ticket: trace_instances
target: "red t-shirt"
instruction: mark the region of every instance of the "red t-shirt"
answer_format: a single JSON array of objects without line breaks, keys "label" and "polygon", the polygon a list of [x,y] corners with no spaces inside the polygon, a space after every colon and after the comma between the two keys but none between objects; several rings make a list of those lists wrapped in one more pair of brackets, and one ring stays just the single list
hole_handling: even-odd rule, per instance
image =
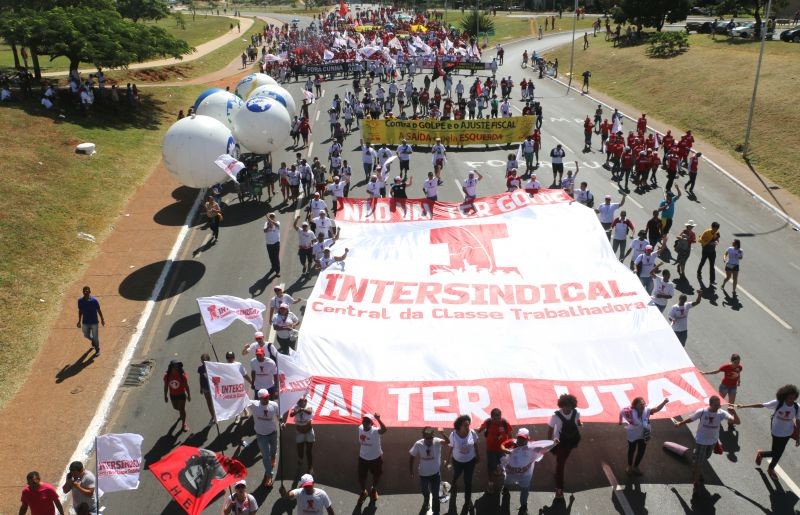
[{"label": "red t-shirt", "polygon": [[484,432],[487,428],[488,424],[488,432],[486,437],[487,441],[487,450],[494,452],[502,452],[501,445],[503,442],[510,438],[513,428],[505,419],[502,419],[500,423],[497,423],[484,421],[477,432]]},{"label": "red t-shirt", "polygon": [[721,366],[718,370],[724,373],[724,376],[722,380],[722,384],[730,388],[737,387],[739,382],[740,374],[743,368],[742,365],[733,365],[729,363]]},{"label": "red t-shirt", "polygon": [[188,378],[184,371],[179,377],[174,373],[170,375],[166,374],[164,376],[164,383],[169,387],[169,396],[178,396],[183,395],[186,393],[188,382]]},{"label": "red t-shirt", "polygon": [[58,500],[58,495],[52,485],[44,482],[40,482],[39,486],[36,490],[32,490],[28,485],[23,488],[20,501],[23,505],[28,507],[32,515],[55,515],[56,513],[54,502]]}]

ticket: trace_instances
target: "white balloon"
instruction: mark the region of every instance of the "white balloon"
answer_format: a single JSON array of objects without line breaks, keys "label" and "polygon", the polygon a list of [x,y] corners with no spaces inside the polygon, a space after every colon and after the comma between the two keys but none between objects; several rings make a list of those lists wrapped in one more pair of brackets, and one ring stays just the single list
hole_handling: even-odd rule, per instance
[{"label": "white balloon", "polygon": [[233,115],[244,106],[244,101],[232,93],[218,88],[212,88],[203,92],[197,99],[194,105],[195,114],[209,116],[225,124],[231,131],[233,127]]},{"label": "white balloon", "polygon": [[245,107],[236,113],[234,119],[234,134],[236,141],[254,153],[265,154],[283,149],[290,138],[291,119],[287,110],[279,102],[272,98],[263,96],[257,96],[247,100]]},{"label": "white balloon", "polygon": [[266,96],[276,100],[287,109],[291,117],[297,116],[296,102],[288,91],[282,87],[277,85],[264,85],[257,88],[251,93],[248,99],[258,96]]},{"label": "white balloon", "polygon": [[235,145],[230,129],[221,122],[209,116],[195,115],[178,120],[167,130],[162,143],[162,158],[168,170],[181,184],[194,188],[204,188],[229,180],[227,174],[214,162],[220,155],[232,152]]},{"label": "white balloon", "polygon": [[253,90],[260,86],[267,85],[278,85],[277,81],[267,74],[259,73],[254,73],[243,78],[238,82],[235,88],[236,95],[243,99],[248,99],[250,96]]}]

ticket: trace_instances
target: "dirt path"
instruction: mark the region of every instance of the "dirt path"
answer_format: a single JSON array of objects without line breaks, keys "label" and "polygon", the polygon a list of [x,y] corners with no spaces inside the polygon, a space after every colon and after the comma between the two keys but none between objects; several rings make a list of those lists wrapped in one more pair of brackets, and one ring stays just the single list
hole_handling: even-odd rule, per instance
[{"label": "dirt path", "polygon": [[[127,70],[131,70],[181,64],[198,59],[241,37],[244,32],[245,35],[255,22],[252,18],[239,18],[227,16],[232,20],[240,23],[241,31],[234,28],[224,35],[202,44],[196,47],[196,51],[192,53],[184,55],[182,59],[170,58],[131,64]],[[68,71],[60,71],[58,72],[50,72],[41,74],[45,77],[63,76],[68,74]],[[91,73],[97,70],[94,68],[79,69],[80,73]]]}]

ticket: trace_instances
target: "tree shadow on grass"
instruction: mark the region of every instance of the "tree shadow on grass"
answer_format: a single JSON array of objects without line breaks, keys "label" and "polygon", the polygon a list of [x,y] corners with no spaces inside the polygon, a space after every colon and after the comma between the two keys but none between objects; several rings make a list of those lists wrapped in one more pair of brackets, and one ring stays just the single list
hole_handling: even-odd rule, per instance
[{"label": "tree shadow on grass", "polygon": [[103,99],[96,93],[96,101],[86,113],[67,89],[57,89],[55,106],[48,111],[39,103],[40,93],[35,87],[30,98],[22,99],[17,95],[17,100],[2,103],[2,108],[22,110],[30,116],[54,119],[54,123],[71,123],[85,129],[123,130],[133,129],[159,130],[165,116],[172,116],[165,109],[166,102],[157,95],[140,93],[138,102],[129,105],[125,98],[124,86],[119,92],[119,103],[111,102],[110,91],[107,87]]}]

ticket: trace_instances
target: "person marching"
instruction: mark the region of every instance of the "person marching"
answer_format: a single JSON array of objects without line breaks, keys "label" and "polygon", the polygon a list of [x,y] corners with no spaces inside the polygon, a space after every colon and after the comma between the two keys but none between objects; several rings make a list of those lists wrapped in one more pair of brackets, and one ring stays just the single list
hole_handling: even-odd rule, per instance
[{"label": "person marching", "polygon": [[626,473],[630,475],[634,474],[641,475],[642,473],[639,468],[645,452],[647,443],[651,437],[651,433],[650,416],[662,410],[670,400],[665,398],[660,404],[651,409],[646,404],[644,398],[638,397],[633,399],[630,407],[627,407],[620,411],[619,418],[619,424],[625,427],[628,442],[627,463]]},{"label": "person marching", "polygon": [[[434,515],[439,515],[440,511],[439,493],[441,481],[440,466],[442,461],[441,454],[443,445],[449,445],[449,439],[445,434],[430,427],[425,427],[422,432],[423,438],[416,441],[409,451],[410,456],[409,463],[410,478],[414,478],[414,458],[419,457],[418,472],[423,503],[422,512],[427,512],[432,506]],[[432,502],[429,498],[433,496]]]}]

